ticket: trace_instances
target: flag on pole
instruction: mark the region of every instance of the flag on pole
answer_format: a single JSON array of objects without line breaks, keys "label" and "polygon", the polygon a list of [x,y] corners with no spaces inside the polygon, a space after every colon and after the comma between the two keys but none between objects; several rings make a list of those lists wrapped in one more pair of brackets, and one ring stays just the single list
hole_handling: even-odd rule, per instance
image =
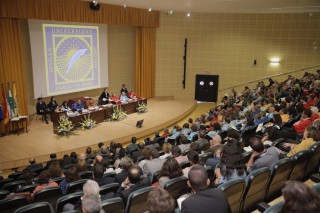
[{"label": "flag on pole", "polygon": [[16,87],[15,82],[13,82],[13,86],[12,90],[13,90],[12,92],[13,98],[15,105],[15,110],[14,114],[15,116],[19,116],[20,115],[19,112],[18,101]]},{"label": "flag on pole", "polygon": [[9,119],[11,120],[15,115],[14,110],[15,108],[15,104],[13,99],[12,94],[10,90],[9,83],[8,84],[8,92],[7,101],[8,105]]},{"label": "flag on pole", "polygon": [[8,104],[6,98],[4,87],[3,83],[2,86],[2,94],[3,102],[2,101],[3,108],[3,113],[4,125],[8,124],[9,120],[8,108],[7,107]]}]

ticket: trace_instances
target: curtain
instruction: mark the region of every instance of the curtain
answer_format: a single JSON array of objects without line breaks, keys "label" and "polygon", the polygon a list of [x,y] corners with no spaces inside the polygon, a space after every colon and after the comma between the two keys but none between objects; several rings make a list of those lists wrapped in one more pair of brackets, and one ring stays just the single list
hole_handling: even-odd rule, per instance
[{"label": "curtain", "polygon": [[[25,77],[24,64],[22,54],[20,35],[20,25],[18,19],[14,19],[0,18],[0,33],[1,37],[0,42],[0,84],[4,84],[5,90],[6,95],[8,91],[8,82],[12,93],[12,83],[15,82],[17,93],[17,97],[19,105],[19,111],[21,115],[28,115],[28,112],[26,100],[26,84]],[[0,101],[3,105],[3,101],[1,97]]]},{"label": "curtain", "polygon": [[135,88],[137,93],[143,97],[147,98],[151,98],[155,96],[155,54],[156,32],[156,28],[140,27],[136,27],[136,44],[135,77]]}]

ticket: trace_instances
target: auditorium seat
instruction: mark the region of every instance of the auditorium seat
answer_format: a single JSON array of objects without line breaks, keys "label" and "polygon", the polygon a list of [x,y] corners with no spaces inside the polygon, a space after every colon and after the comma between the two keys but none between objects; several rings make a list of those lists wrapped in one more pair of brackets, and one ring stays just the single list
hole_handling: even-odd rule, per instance
[{"label": "auditorium seat", "polygon": [[243,157],[245,163],[247,163],[249,160],[253,152],[254,151],[250,151],[242,153],[242,157]]},{"label": "auditorium seat", "polygon": [[14,181],[14,179],[10,178],[6,179],[0,179],[0,189],[2,189],[5,184],[9,183]]},{"label": "auditorium seat", "polygon": [[164,189],[168,191],[174,199],[175,200],[176,200],[182,195],[187,193],[189,188],[187,182],[188,180],[189,179],[183,176],[181,176],[176,178],[171,179],[164,185]]},{"label": "auditorium seat", "polygon": [[115,178],[116,174],[115,172],[106,172],[108,173],[104,173],[103,177],[108,177]]},{"label": "auditorium seat", "polygon": [[185,168],[189,167],[190,166],[190,162],[189,161],[185,161],[183,162],[182,162],[179,164],[182,170]]},{"label": "auditorium seat", "polygon": [[29,185],[21,186],[22,187],[18,188],[16,192],[18,193],[21,192],[28,192],[32,193],[34,190],[38,185],[39,184],[33,184]]},{"label": "auditorium seat", "polygon": [[11,178],[15,180],[18,180],[19,177],[25,173],[21,172],[17,171],[19,172],[12,173],[8,175],[8,178]]},{"label": "auditorium seat", "polygon": [[263,203],[259,203],[258,208],[259,211],[265,213],[281,213],[281,210],[284,203],[282,202],[278,202],[271,206],[270,207],[267,203],[261,202]]},{"label": "auditorium seat", "polygon": [[67,185],[66,190],[66,194],[70,194],[78,191],[82,191],[83,189],[84,182],[85,184],[87,181],[87,179],[79,179],[81,180],[77,180],[68,184]]},{"label": "auditorium seat", "polygon": [[309,150],[303,150],[293,155],[291,158],[293,161],[293,168],[290,174],[289,180],[301,181],[304,179],[306,167],[310,159],[311,155],[311,151]]},{"label": "auditorium seat", "polygon": [[245,181],[241,179],[237,179],[229,181],[228,181],[223,184],[221,184],[218,188],[222,190],[224,193],[228,201],[231,211],[231,213],[237,213],[240,211],[241,201],[245,188]]},{"label": "auditorium seat", "polygon": [[74,192],[76,193],[72,193],[61,197],[57,199],[56,206],[56,213],[61,213],[63,210],[63,206],[68,203],[75,205],[83,195],[83,192]]},{"label": "auditorium seat", "polygon": [[159,178],[161,170],[157,170],[159,171],[154,172],[152,179],[152,184],[157,182]]},{"label": "auditorium seat", "polygon": [[312,188],[313,189],[319,193],[320,195],[320,183],[315,184]]},{"label": "auditorium seat", "polygon": [[244,194],[242,199],[241,208],[242,212],[250,212],[256,209],[256,205],[260,202],[262,202],[264,198],[267,186],[270,176],[270,169],[269,169],[265,167],[252,172],[247,176],[246,181],[246,186]]},{"label": "auditorium seat", "polygon": [[269,182],[268,183],[264,201],[269,202],[278,197],[281,196],[281,190],[284,186],[289,176],[293,166],[293,162],[291,158],[285,158],[275,162],[272,166],[271,173]]},{"label": "auditorium seat", "polygon": [[146,211],[147,211],[147,205],[146,205],[149,192],[155,187],[149,186],[151,187],[146,187],[135,191],[130,194],[127,201],[126,208],[126,213],[140,213]]},{"label": "auditorium seat", "polygon": [[112,183],[108,184],[100,186],[100,195],[102,196],[107,194],[111,192],[114,192],[112,193],[116,194],[116,192],[120,185],[118,184],[120,183]]},{"label": "auditorium seat", "polygon": [[114,197],[116,198],[112,198],[105,200],[103,200],[101,204],[102,204],[102,209],[107,213],[124,213],[124,204],[122,199],[118,197]]},{"label": "auditorium seat", "polygon": [[184,156],[188,155],[186,154],[191,151],[190,149],[186,149],[183,153],[182,151],[182,155]]},{"label": "auditorium seat", "polygon": [[15,213],[44,213],[42,212],[49,213],[55,213],[55,212],[51,204],[47,202],[36,202],[38,203],[34,203],[21,207],[14,212]]},{"label": "auditorium seat", "polygon": [[2,187],[4,188],[2,189],[10,191],[10,193],[15,193],[17,189],[21,187],[22,186],[26,185],[26,181],[22,180],[17,180],[19,181],[14,181],[6,184]]},{"label": "auditorium seat", "polygon": [[0,200],[0,212],[3,213],[11,213],[15,211],[17,209],[25,205],[29,204],[29,203],[25,196],[21,195],[16,195],[18,196],[12,196],[14,197],[7,198]]},{"label": "auditorium seat", "polygon": [[2,190],[4,189],[0,190],[0,200],[5,199],[3,198],[7,198],[5,197],[11,193],[7,190]]},{"label": "auditorium seat", "polygon": [[53,178],[49,181],[51,182],[55,182],[59,185],[62,180],[64,180],[65,177],[55,177],[57,178]]},{"label": "auditorium seat", "polygon": [[56,202],[57,200],[61,195],[62,194],[60,189],[59,186],[52,186],[54,187],[49,187],[41,189],[35,192],[34,197],[34,202],[42,202],[44,201],[49,203],[53,206],[56,206]]},{"label": "auditorium seat", "polygon": [[314,144],[308,149],[311,151],[311,157],[306,167],[305,176],[304,175],[304,180],[306,180],[313,174],[319,171],[320,161],[320,142],[318,142]]},{"label": "auditorium seat", "polygon": [[191,142],[194,142],[198,140],[198,134],[196,134],[192,137]]},{"label": "auditorium seat", "polygon": [[79,174],[82,180],[83,179],[92,179],[92,172],[90,171],[82,171],[84,172],[80,172]]}]

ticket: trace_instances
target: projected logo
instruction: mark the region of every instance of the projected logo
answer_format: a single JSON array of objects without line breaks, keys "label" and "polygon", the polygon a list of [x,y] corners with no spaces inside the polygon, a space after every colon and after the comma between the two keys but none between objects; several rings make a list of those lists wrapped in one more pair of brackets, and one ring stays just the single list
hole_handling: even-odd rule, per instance
[{"label": "projected logo", "polygon": [[51,95],[61,93],[61,91],[66,92],[95,88],[99,86],[99,72],[98,27],[79,26],[44,24],[43,27],[45,46],[46,72],[47,80],[47,93]]}]

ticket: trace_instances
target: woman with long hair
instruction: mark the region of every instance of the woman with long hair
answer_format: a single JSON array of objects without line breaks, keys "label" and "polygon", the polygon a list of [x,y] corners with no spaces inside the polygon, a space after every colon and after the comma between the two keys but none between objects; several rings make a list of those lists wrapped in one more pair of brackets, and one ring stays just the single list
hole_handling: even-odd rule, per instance
[{"label": "woman with long hair", "polygon": [[65,178],[60,182],[59,186],[61,190],[63,195],[67,194],[66,193],[66,189],[68,184],[74,181],[81,179],[81,178],[77,170],[77,167],[75,166],[70,166],[65,173]]},{"label": "woman with long hair", "polygon": [[242,155],[242,150],[239,143],[236,141],[234,142],[228,142],[227,144],[222,147],[221,158],[220,164],[218,166],[215,170],[216,177],[215,184],[221,184],[225,182],[233,179],[240,178],[245,179],[247,175],[246,172],[244,159]]},{"label": "woman with long hair", "polygon": [[172,157],[173,158],[168,158],[163,164],[160,173],[160,177],[158,181],[159,183],[159,187],[163,188],[166,183],[171,179],[182,176],[183,174],[180,166],[176,160]]}]

